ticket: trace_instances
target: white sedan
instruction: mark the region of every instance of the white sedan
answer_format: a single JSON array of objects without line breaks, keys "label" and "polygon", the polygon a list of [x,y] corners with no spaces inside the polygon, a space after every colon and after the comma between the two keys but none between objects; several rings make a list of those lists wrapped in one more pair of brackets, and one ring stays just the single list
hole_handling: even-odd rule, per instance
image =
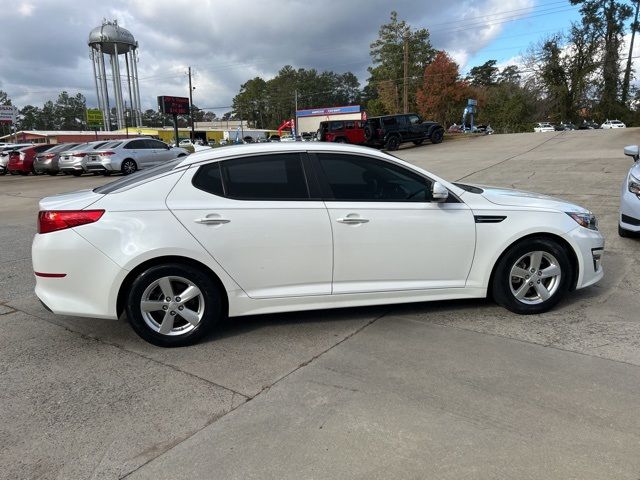
[{"label": "white sedan", "polygon": [[545,122],[540,122],[542,123],[537,123],[534,128],[534,132],[538,133],[545,132],[554,132],[555,130],[554,126],[549,123]]},{"label": "white sedan", "polygon": [[611,129],[622,128],[626,128],[626,125],[622,122],[618,120],[608,120],[608,119],[601,125],[601,129]]},{"label": "white sedan", "polygon": [[264,313],[491,296],[509,310],[524,314],[541,313],[555,306],[569,291],[592,285],[603,277],[601,262],[604,240],[590,211],[563,200],[531,193],[451,183],[383,152],[358,146],[295,142],[235,146],[200,152],[94,189],[46,198],[40,202],[39,227],[32,249],[37,297],[56,314],[116,319],[124,312],[136,333],[160,347],[192,344],[212,330],[221,318]]},{"label": "white sedan", "polygon": [[618,229],[620,237],[633,237],[640,236],[640,148],[636,145],[624,147],[624,154],[633,158],[634,162],[623,182],[621,190],[620,213]]}]

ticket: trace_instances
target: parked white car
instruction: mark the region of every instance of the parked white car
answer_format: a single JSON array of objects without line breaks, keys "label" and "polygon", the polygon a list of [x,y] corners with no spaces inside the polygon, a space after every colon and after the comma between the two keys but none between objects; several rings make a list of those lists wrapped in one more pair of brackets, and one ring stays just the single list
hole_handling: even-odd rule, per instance
[{"label": "parked white car", "polygon": [[634,163],[627,174],[621,188],[620,213],[618,229],[620,237],[635,237],[640,236],[640,149],[639,145],[632,145],[624,148],[624,154],[633,158]]},{"label": "parked white car", "polygon": [[510,311],[526,314],[545,312],[558,303],[567,292],[594,284],[604,276],[601,262],[604,240],[590,211],[567,201],[533,193],[452,183],[390,155],[367,147],[309,142],[242,145],[203,151],[94,189],[46,198],[40,202],[38,232],[31,247],[37,297],[56,314],[117,319],[124,311],[135,331],[145,340],[164,347],[191,344],[210,332],[221,318],[264,313],[491,296]]},{"label": "parked white car", "polygon": [[626,128],[626,125],[622,122],[618,120],[609,120],[607,119],[601,126],[602,130],[603,129]]},{"label": "parked white car", "polygon": [[113,142],[108,144],[100,150],[90,154],[87,158],[85,168],[87,172],[100,172],[106,175],[116,172],[120,172],[126,175],[133,173],[138,170],[158,165],[179,157],[186,157],[190,153],[183,148],[171,147],[163,142],[149,138],[135,138]]},{"label": "parked white car", "polygon": [[545,132],[554,132],[555,130],[554,126],[547,122],[540,122],[539,124],[538,122],[534,128],[534,132],[538,133]]}]

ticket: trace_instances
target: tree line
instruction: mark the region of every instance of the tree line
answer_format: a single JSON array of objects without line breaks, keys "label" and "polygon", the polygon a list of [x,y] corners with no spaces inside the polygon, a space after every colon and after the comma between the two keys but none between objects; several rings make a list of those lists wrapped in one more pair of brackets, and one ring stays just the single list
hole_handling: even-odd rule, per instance
[{"label": "tree line", "polygon": [[[640,125],[640,94],[631,82],[634,74],[631,68],[632,50],[622,51],[624,36],[639,30],[638,15],[639,0],[568,0],[573,5],[580,5],[580,19],[568,26],[567,30],[543,38],[529,47],[519,64],[499,68],[495,59],[471,68],[465,77],[460,74],[459,67],[446,52],[433,48],[428,29],[414,29],[394,11],[387,22],[380,27],[377,38],[370,46],[371,65],[368,69],[369,77],[362,88],[355,74],[283,66],[272,79],[257,77],[247,80],[233,99],[231,110],[223,115],[222,120],[243,119],[256,128],[274,129],[284,120],[294,117],[295,109],[356,104],[363,105],[369,116],[399,113],[404,110],[404,84],[408,86],[407,109],[446,126],[460,122],[468,98],[479,101],[476,122],[489,123],[498,132],[530,131],[533,123],[540,121],[561,122],[602,121],[607,118],[617,118],[630,125]],[[41,107],[27,105],[19,111],[18,129],[83,129],[85,100],[81,94],[71,95],[63,91],[55,101],[48,101]],[[143,112],[143,125],[152,127],[171,126],[171,121],[155,110],[149,109]],[[194,121],[217,121],[216,113],[193,107]],[[6,94],[0,91],[0,104],[11,103]],[[179,126],[188,126],[189,117],[179,117]],[[408,58],[405,76],[405,51]]]}]

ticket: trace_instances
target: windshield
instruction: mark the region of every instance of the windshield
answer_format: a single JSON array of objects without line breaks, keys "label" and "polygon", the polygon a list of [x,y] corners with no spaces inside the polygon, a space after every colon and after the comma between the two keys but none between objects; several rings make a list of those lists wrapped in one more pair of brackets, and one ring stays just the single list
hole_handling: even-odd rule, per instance
[{"label": "windshield", "polygon": [[161,175],[169,172],[178,166],[185,158],[177,158],[170,161],[152,168],[142,170],[109,183],[94,189],[93,192],[100,194],[108,194],[123,189],[151,178],[155,176]]}]

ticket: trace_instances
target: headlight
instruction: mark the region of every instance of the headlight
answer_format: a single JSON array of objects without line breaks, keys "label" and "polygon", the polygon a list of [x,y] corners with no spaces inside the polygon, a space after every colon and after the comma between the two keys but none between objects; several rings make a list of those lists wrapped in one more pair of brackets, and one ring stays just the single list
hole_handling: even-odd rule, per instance
[{"label": "headlight", "polygon": [[630,192],[640,196],[640,179],[636,178],[633,174],[629,174],[628,181],[628,189]]},{"label": "headlight", "polygon": [[591,213],[566,212],[569,216],[575,220],[578,224],[585,228],[593,230],[598,230],[596,217]]}]

